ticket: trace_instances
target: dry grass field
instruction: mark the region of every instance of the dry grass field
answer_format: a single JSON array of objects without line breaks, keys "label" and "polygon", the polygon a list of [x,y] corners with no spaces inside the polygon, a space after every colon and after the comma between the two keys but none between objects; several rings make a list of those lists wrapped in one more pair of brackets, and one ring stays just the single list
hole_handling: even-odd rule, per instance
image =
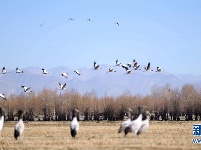
[{"label": "dry grass field", "polygon": [[70,122],[25,122],[25,130],[23,135],[17,142],[13,136],[15,122],[5,122],[0,143],[0,148],[7,150],[15,150],[19,149],[23,150],[28,149],[47,150],[54,149],[58,150],[62,149],[69,150],[99,150],[103,149],[116,150],[129,150],[133,149],[142,150],[148,150],[175,149],[179,150],[183,149],[187,150],[192,149],[201,149],[201,145],[197,144],[192,144],[192,129],[192,125],[199,122],[150,122],[150,126],[149,130],[145,134],[141,134],[139,138],[135,137],[131,134],[126,137],[122,134],[117,133],[119,126],[121,122],[107,122],[104,121],[100,122],[80,122],[80,129],[76,139],[71,139],[69,127]]}]

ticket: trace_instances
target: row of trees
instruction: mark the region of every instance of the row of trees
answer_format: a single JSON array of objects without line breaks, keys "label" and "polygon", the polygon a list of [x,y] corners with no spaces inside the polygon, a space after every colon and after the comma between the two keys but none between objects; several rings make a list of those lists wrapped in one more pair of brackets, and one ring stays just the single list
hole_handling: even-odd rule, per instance
[{"label": "row of trees", "polygon": [[7,120],[14,120],[15,117],[18,110],[23,110],[25,120],[35,120],[33,119],[41,115],[43,120],[71,120],[71,112],[74,107],[80,110],[80,117],[83,116],[84,120],[98,120],[102,119],[113,120],[122,120],[124,116],[127,111],[127,108],[131,108],[133,110],[132,115],[134,117],[138,114],[137,110],[138,106],[142,106],[151,113],[151,120],[180,120],[182,115],[186,120],[200,120],[201,116],[201,90],[196,88],[192,85],[186,84],[181,89],[175,88],[171,88],[168,84],[163,87],[154,86],[151,91],[151,94],[146,96],[136,95],[132,95],[128,92],[118,97],[105,96],[100,98],[96,96],[95,92],[87,93],[81,95],[75,90],[67,90],[62,93],[58,94],[57,90],[53,90],[45,89],[38,94],[32,93],[23,93],[20,95],[10,95],[7,101],[0,100],[0,107],[4,108]]}]

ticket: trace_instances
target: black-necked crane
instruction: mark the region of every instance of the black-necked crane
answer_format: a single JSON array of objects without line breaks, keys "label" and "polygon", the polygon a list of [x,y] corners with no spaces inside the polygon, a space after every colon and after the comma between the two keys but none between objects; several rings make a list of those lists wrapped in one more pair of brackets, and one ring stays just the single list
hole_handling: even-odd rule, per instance
[{"label": "black-necked crane", "polygon": [[77,75],[81,75],[80,70],[76,69],[78,70],[74,70],[74,71]]},{"label": "black-necked crane", "polygon": [[5,67],[3,67],[2,70],[2,74],[6,74],[7,72]]},{"label": "black-necked crane", "polygon": [[145,71],[149,71],[150,69],[150,61],[145,68],[144,66]]},{"label": "black-necked crane", "polygon": [[24,86],[20,86],[24,89],[24,92],[28,93],[33,91],[29,90],[32,88],[30,87]]},{"label": "black-necked crane", "polygon": [[132,72],[132,70],[128,69],[126,70],[126,74],[131,74]]},{"label": "black-necked crane", "polygon": [[131,71],[128,66],[123,64],[122,67],[126,70],[126,74],[131,74],[132,73],[132,69]]},{"label": "black-necked crane", "polygon": [[129,69],[127,65],[125,64],[120,65],[123,66],[121,67],[127,70]]},{"label": "black-necked crane", "polygon": [[63,86],[59,81],[60,90],[62,90],[66,89],[66,82]]},{"label": "black-necked crane", "polygon": [[49,74],[46,69],[42,68],[42,72],[43,70],[42,74]]},{"label": "black-necked crane", "polygon": [[5,94],[0,93],[0,98],[4,99],[2,100],[7,100],[7,97],[6,99]]},{"label": "black-necked crane", "polygon": [[[126,127],[128,127],[131,123],[131,111],[132,111],[129,107],[128,109],[128,119],[122,122],[118,131],[118,133],[120,133],[124,131],[125,132]],[[126,135],[126,134],[125,133],[125,135]]]},{"label": "black-necked crane", "polygon": [[74,139],[75,138],[79,129],[79,124],[77,118],[77,113],[80,111],[76,109],[73,109],[72,114],[72,120],[70,124],[70,127],[71,135]]},{"label": "black-necked crane", "polygon": [[4,123],[4,112],[3,108],[0,107],[0,136],[2,136],[2,131]]},{"label": "black-necked crane", "polygon": [[21,69],[20,71],[18,67],[16,69],[16,73],[24,73]]},{"label": "black-necked crane", "polygon": [[19,120],[15,126],[14,129],[14,137],[16,140],[23,134],[24,130],[23,115],[23,114],[22,110],[19,110],[18,113],[18,120]]},{"label": "black-necked crane", "polygon": [[146,113],[146,119],[142,120],[142,124],[140,128],[137,132],[136,134],[138,135],[144,132],[146,132],[149,127],[149,118],[150,120],[149,115],[150,115],[147,111]]},{"label": "black-necked crane", "polygon": [[[145,68],[144,66],[145,71],[150,71],[150,61]],[[151,71],[153,71],[152,69]]]},{"label": "black-necked crane", "polygon": [[116,60],[116,62],[115,66],[121,66],[121,64],[117,58]]},{"label": "black-necked crane", "polygon": [[165,71],[163,70],[159,67],[157,67],[156,70],[156,72],[160,72]]},{"label": "black-necked crane", "polygon": [[138,66],[138,62],[134,60],[133,61],[133,66],[136,67]]},{"label": "black-necked crane", "polygon": [[118,26],[121,25],[117,22],[114,23],[117,24]]},{"label": "black-necked crane", "polygon": [[68,76],[68,73],[61,73],[60,75],[66,78],[67,80]]},{"label": "black-necked crane", "polygon": [[137,135],[138,130],[141,128],[142,124],[142,113],[141,109],[143,108],[139,107],[138,109],[139,111],[139,115],[138,116],[135,120],[131,121],[130,125],[129,126],[125,128],[125,135],[127,135],[127,133],[132,132],[130,133],[134,133],[134,135]]},{"label": "black-necked crane", "polygon": [[116,72],[116,71],[112,69],[114,68],[109,68],[109,69],[107,73],[112,72]]},{"label": "black-necked crane", "polygon": [[68,18],[68,20],[73,21],[74,21],[74,18]]},{"label": "black-necked crane", "polygon": [[142,70],[138,67],[140,67],[139,63],[137,66],[134,66],[134,70]]},{"label": "black-necked crane", "polygon": [[[96,63],[96,61],[94,61],[94,70],[96,70],[99,69],[100,66]],[[101,68],[100,68],[101,69]]]},{"label": "black-necked crane", "polygon": [[89,21],[91,21],[91,19],[86,19]]}]

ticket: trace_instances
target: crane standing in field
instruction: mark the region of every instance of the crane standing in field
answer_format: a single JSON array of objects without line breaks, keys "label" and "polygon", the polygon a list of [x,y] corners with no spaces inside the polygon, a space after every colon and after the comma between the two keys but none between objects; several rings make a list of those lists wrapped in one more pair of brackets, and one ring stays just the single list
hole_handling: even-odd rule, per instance
[{"label": "crane standing in field", "polygon": [[14,138],[17,140],[22,134],[24,130],[23,115],[22,110],[19,110],[18,115],[18,120],[19,120],[15,126],[14,131]]},{"label": "crane standing in field", "polygon": [[3,108],[0,108],[0,136],[2,136],[2,132],[4,121],[4,112]]},{"label": "crane standing in field", "polygon": [[71,135],[74,139],[79,129],[79,124],[77,120],[77,112],[79,112],[79,110],[75,109],[73,109],[72,116],[72,121],[70,125],[70,127]]},{"label": "crane standing in field", "polygon": [[[126,127],[128,127],[130,125],[131,121],[131,110],[132,112],[131,108],[128,108],[128,119],[122,122],[122,124],[120,126],[118,133],[121,133],[123,130],[125,132]],[[125,133],[125,135],[126,135],[126,134]]]}]

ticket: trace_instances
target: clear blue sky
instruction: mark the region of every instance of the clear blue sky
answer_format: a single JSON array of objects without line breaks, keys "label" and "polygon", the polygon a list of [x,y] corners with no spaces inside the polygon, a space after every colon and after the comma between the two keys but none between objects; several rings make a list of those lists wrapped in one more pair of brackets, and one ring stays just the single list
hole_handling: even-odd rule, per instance
[{"label": "clear blue sky", "polygon": [[[0,0],[0,50],[1,54],[0,63],[0,67],[5,66],[10,69],[31,67],[44,67],[48,69],[60,66],[77,69],[83,67],[92,67],[94,59],[100,64],[114,64],[117,58],[123,63],[131,62],[134,58],[142,65],[146,64],[150,61],[152,66],[159,66],[169,72],[175,74],[186,74],[201,75],[201,0]],[[69,21],[68,18],[74,18],[74,21]],[[120,25],[115,25],[117,21]],[[87,21],[90,17],[91,22]],[[43,22],[44,26],[40,27]]]}]

